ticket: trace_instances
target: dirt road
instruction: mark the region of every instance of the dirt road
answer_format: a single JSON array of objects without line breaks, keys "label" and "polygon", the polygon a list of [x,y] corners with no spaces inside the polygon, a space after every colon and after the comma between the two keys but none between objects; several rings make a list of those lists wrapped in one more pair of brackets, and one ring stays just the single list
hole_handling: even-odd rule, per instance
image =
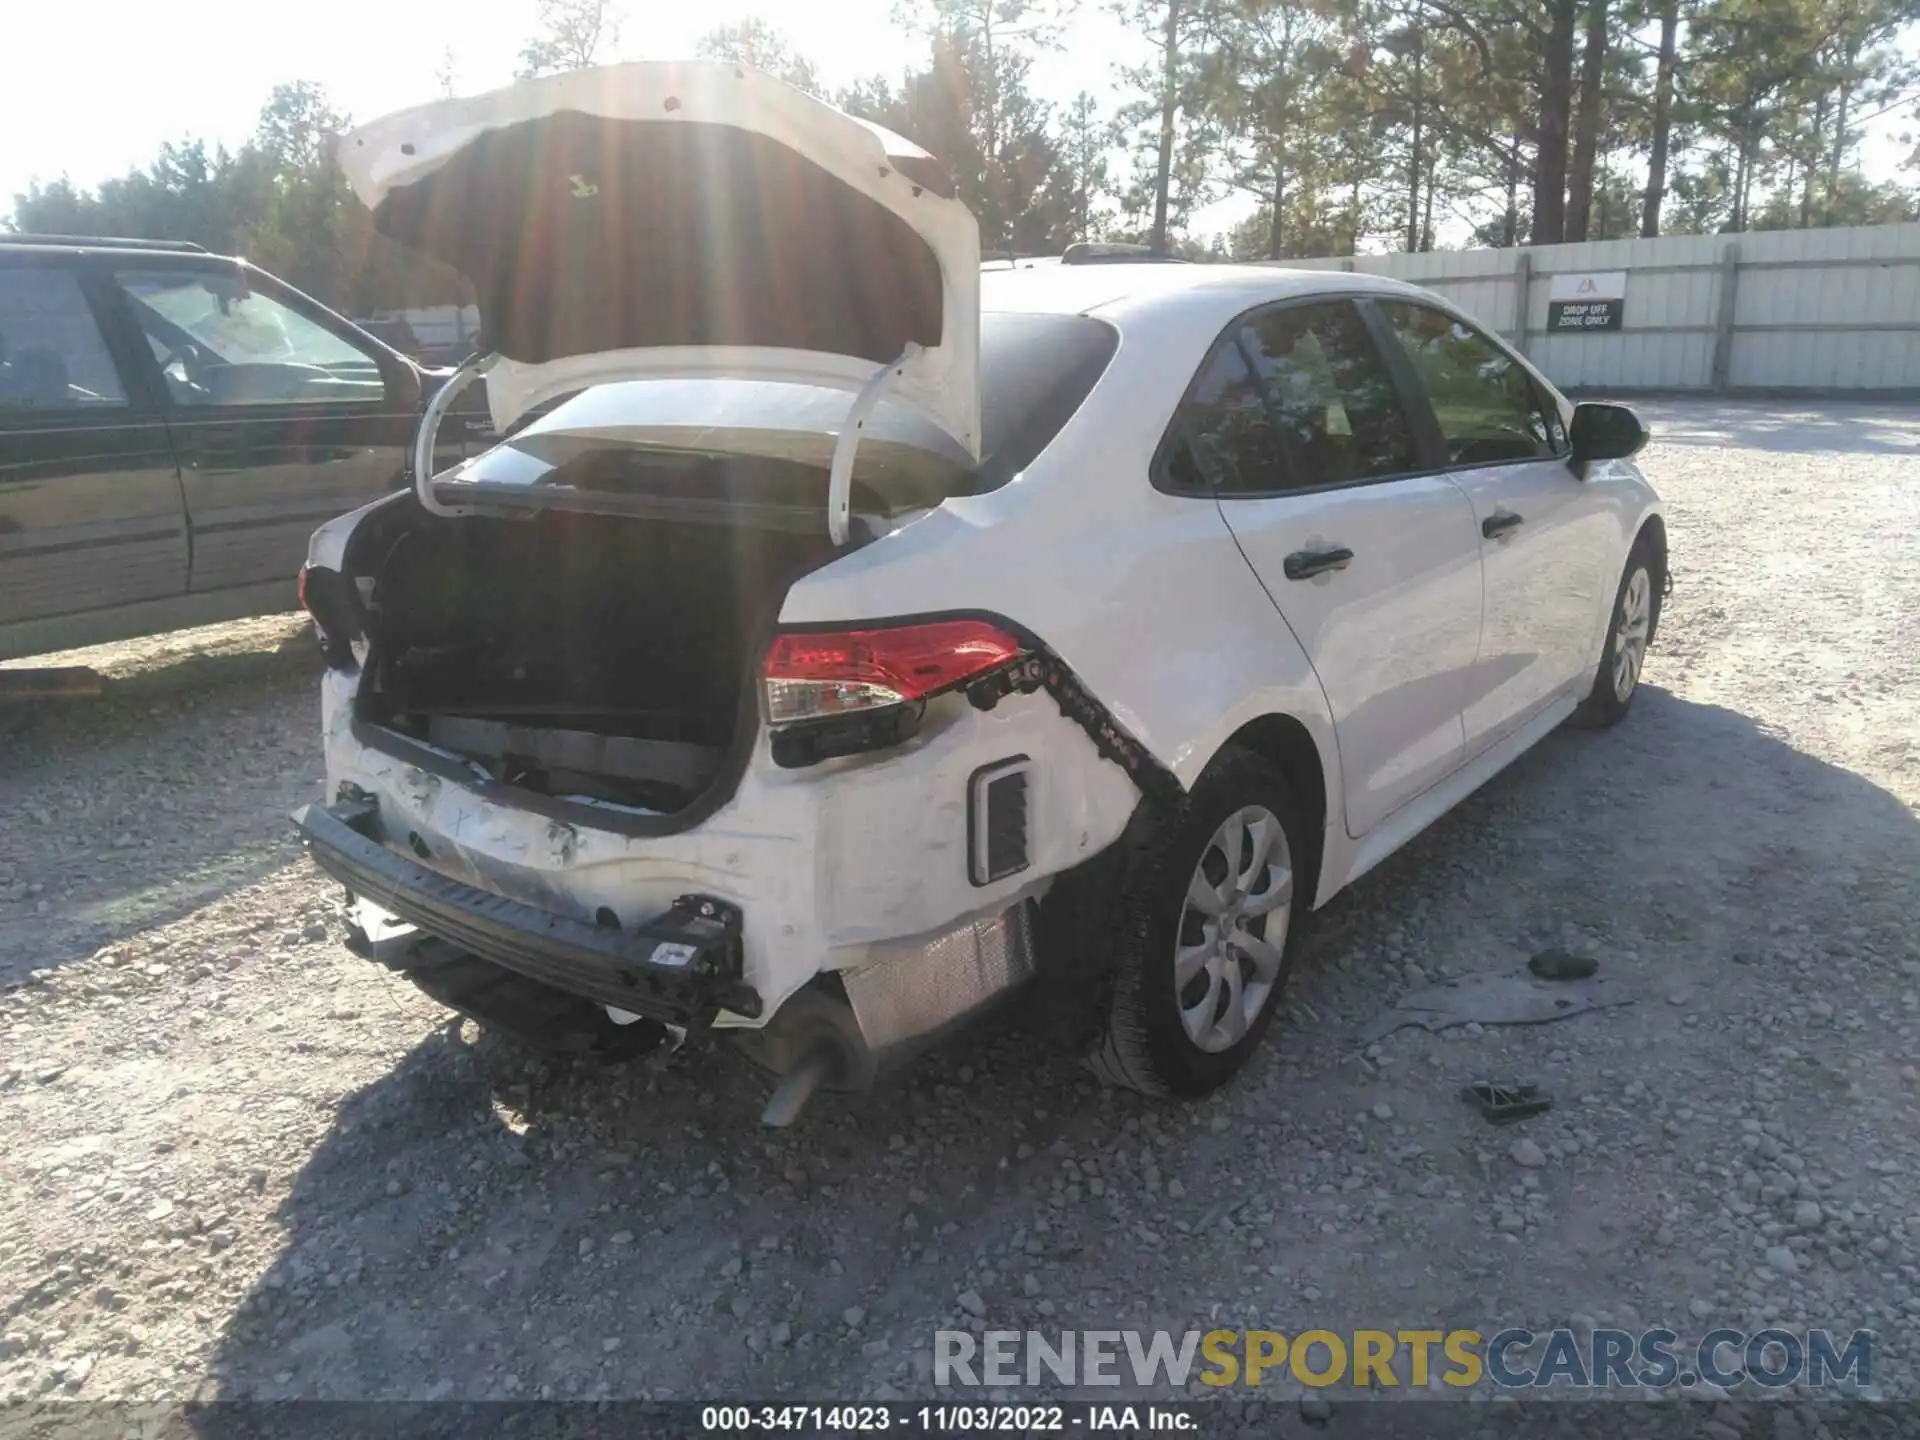
[{"label": "dirt road", "polygon": [[[876,1095],[822,1102],[790,1133],[756,1127],[766,1084],[724,1051],[609,1074],[556,1068],[479,1035],[336,943],[337,892],[301,860],[283,817],[319,780],[312,665],[296,656],[88,706],[0,718],[0,1396],[690,1397],[923,1393],[936,1328],[1501,1327],[1509,1325],[1874,1328],[1879,1390],[1920,1397],[1920,818],[1920,424],[1880,409],[1806,414],[1649,405],[1659,438],[1644,463],[1668,499],[1677,584],[1633,719],[1611,733],[1555,736],[1318,919],[1285,1019],[1243,1080],[1198,1108],[1162,1108],[1106,1090],[1005,1023],[976,1032]],[[1636,1003],[1541,1027],[1353,1038],[1384,1001],[1430,979],[1516,965],[1546,945],[1588,952]],[[1538,1082],[1557,1105],[1511,1131],[1490,1129],[1454,1097],[1463,1082],[1488,1077]]]}]

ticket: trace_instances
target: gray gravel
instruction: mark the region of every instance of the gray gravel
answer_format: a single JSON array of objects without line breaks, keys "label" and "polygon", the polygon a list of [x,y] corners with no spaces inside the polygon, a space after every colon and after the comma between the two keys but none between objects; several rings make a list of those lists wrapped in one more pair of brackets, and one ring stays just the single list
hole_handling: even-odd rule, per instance
[{"label": "gray gravel", "polygon": [[[1648,469],[1669,499],[1678,584],[1633,719],[1608,734],[1555,736],[1318,919],[1284,1021],[1242,1081],[1197,1108],[1160,1107],[1100,1087],[1005,1023],[977,1030],[876,1095],[822,1102],[790,1133],[756,1128],[766,1085],[729,1054],[697,1052],[611,1074],[551,1066],[479,1034],[335,943],[338,894],[301,861],[283,820],[319,777],[312,663],[281,657],[56,712],[0,714],[0,1398],[841,1396],[923,1392],[936,1327],[1170,1328],[1669,1324],[1684,1335],[1769,1322],[1878,1330],[1881,1390],[1920,1396],[1911,1346],[1920,1295],[1920,424],[1890,412],[1657,405]],[[1382,1002],[1445,976],[1519,964],[1549,946],[1593,956],[1644,1001],[1527,1029],[1403,1030],[1364,1050],[1351,1036]],[[1539,1083],[1557,1104],[1511,1131],[1487,1127],[1454,1094],[1477,1078]]]}]

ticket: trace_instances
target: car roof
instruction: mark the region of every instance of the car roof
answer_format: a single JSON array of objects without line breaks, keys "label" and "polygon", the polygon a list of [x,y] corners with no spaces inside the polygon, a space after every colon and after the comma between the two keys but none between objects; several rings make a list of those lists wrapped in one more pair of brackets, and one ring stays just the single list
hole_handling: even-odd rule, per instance
[{"label": "car roof", "polygon": [[104,246],[87,240],[50,242],[41,239],[17,244],[17,237],[0,235],[0,262],[12,267],[110,267],[136,264],[143,269],[190,272],[231,271],[243,267],[256,274],[262,273],[242,258],[164,244],[145,245],[135,242]]},{"label": "car roof", "polygon": [[1323,293],[1353,294],[1357,291],[1399,295],[1424,295],[1418,288],[1386,277],[1342,271],[1302,269],[1266,264],[1223,264],[1105,263],[1097,265],[1032,267],[982,273],[982,310],[1074,314],[1094,314],[1110,310],[1193,305],[1232,312],[1269,300]]},{"label": "car roof", "polygon": [[207,256],[211,254],[204,246],[188,241],[173,241],[132,237],[106,237],[0,232],[0,249],[42,251],[50,250],[69,251],[149,252],[172,255]]}]

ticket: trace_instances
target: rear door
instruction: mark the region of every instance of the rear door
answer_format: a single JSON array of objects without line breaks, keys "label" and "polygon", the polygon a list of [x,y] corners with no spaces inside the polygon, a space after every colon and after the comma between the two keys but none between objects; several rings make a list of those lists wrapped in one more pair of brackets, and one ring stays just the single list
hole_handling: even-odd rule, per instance
[{"label": "rear door", "polygon": [[1431,305],[1385,300],[1372,303],[1431,405],[1448,476],[1472,501],[1484,567],[1485,611],[1464,709],[1465,743],[1471,757],[1522,727],[1564,690],[1591,675],[1599,655],[1593,646],[1600,617],[1613,596],[1617,521],[1568,464],[1569,445],[1556,402],[1511,351],[1464,320]]},{"label": "rear door", "polygon": [[128,267],[113,272],[119,301],[146,344],[156,385],[164,396],[181,471],[192,541],[190,588],[197,593],[276,581],[290,585],[303,560],[309,535],[319,524],[400,486],[415,409],[391,357],[314,305],[241,267]]},{"label": "rear door", "polygon": [[[163,599],[183,593],[187,584],[188,539],[180,488],[165,423],[140,385],[138,371],[118,364],[90,303],[91,279],[66,256],[15,253],[0,259],[0,626]],[[0,640],[0,655],[42,648],[21,639],[11,646]]]},{"label": "rear door", "polygon": [[1176,488],[1210,486],[1240,547],[1313,664],[1332,709],[1344,780],[1346,827],[1357,838],[1455,768],[1463,758],[1462,704],[1480,627],[1480,561],[1471,505],[1456,486],[1434,474],[1384,358],[1354,303],[1345,298],[1279,304],[1248,316],[1220,339],[1182,411],[1165,458],[1165,479]]}]

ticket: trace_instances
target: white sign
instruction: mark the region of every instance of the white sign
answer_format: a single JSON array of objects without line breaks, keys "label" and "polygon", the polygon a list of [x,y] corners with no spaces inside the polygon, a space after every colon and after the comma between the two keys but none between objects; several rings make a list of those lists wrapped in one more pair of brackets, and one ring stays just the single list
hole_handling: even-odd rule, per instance
[{"label": "white sign", "polygon": [[1546,326],[1551,333],[1620,330],[1623,325],[1626,272],[1551,274]]},{"label": "white sign", "polygon": [[1627,271],[1586,273],[1555,273],[1550,278],[1549,300],[1579,302],[1614,301],[1623,300],[1627,281]]}]

